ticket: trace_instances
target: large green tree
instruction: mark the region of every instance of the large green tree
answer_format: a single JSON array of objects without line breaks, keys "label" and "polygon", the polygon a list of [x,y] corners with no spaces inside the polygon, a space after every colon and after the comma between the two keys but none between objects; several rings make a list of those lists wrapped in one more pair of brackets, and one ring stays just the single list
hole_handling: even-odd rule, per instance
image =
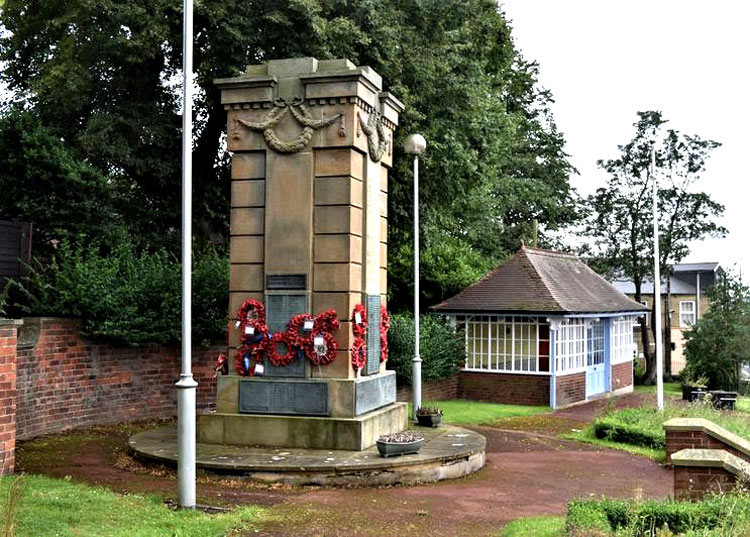
[{"label": "large green tree", "polygon": [[[577,217],[568,178],[572,171],[563,151],[563,139],[549,111],[551,94],[537,85],[537,65],[524,59],[513,44],[509,25],[493,0],[207,0],[195,4],[195,82],[198,86],[193,151],[196,227],[202,237],[220,243],[227,235],[228,199],[227,159],[223,147],[225,116],[213,78],[239,75],[247,64],[291,56],[345,57],[360,65],[370,65],[384,77],[385,86],[407,104],[396,142],[395,168],[391,177],[389,251],[391,305],[399,310],[411,286],[411,161],[401,153],[401,141],[409,132],[422,131],[429,143],[424,159],[420,205],[423,227],[425,306],[434,303],[469,283],[531,236],[531,221],[538,220],[543,231],[565,225]],[[31,114],[41,130],[62,143],[73,161],[89,166],[118,193],[112,204],[102,204],[143,244],[176,247],[179,224],[180,136],[179,71],[181,67],[181,2],[177,0],[5,0],[0,19],[6,30],[0,41],[0,61],[7,62],[2,78],[14,93],[14,114]],[[25,173],[43,191],[50,179]],[[33,220],[33,215],[12,215]]]},{"label": "large green tree", "polygon": [[[620,157],[597,163],[610,175],[605,187],[600,188],[586,200],[590,215],[585,230],[593,240],[595,269],[615,277],[624,277],[635,283],[635,301],[641,302],[644,281],[653,280],[653,215],[652,191],[654,180],[658,180],[658,194],[660,269],[663,277],[668,278],[672,263],[678,263],[688,254],[690,242],[710,236],[723,236],[727,230],[716,223],[725,208],[705,193],[691,191],[691,187],[704,171],[710,152],[721,144],[664,127],[666,121],[658,111],[638,112],[639,119],[635,124],[635,136],[630,142],[619,147]],[[655,357],[650,351],[648,330],[643,329],[641,334],[646,364],[646,380],[653,380],[656,374]],[[655,152],[656,178],[650,174],[651,152],[653,146]]]}]

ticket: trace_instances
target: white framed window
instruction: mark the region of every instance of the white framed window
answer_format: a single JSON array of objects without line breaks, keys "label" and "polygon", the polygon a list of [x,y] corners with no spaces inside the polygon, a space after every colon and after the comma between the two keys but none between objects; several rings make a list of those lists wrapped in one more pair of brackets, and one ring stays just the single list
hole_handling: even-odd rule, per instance
[{"label": "white framed window", "polygon": [[686,328],[691,326],[695,323],[696,319],[696,306],[695,301],[679,301],[679,323],[680,327]]},{"label": "white framed window", "polygon": [[559,374],[564,372],[567,373],[584,370],[586,363],[586,328],[583,319],[565,319],[559,325],[555,340],[555,371]]},{"label": "white framed window", "polygon": [[549,324],[535,317],[513,316],[475,316],[467,318],[465,326],[466,350],[465,370],[524,373],[549,373]]},{"label": "white framed window", "polygon": [[610,329],[610,343],[611,363],[613,364],[625,362],[633,359],[634,342],[633,337],[633,319],[629,318],[616,318],[611,320]]},{"label": "white framed window", "polygon": [[605,360],[604,331],[604,323],[600,320],[596,320],[591,323],[587,329],[587,366],[603,364]]}]

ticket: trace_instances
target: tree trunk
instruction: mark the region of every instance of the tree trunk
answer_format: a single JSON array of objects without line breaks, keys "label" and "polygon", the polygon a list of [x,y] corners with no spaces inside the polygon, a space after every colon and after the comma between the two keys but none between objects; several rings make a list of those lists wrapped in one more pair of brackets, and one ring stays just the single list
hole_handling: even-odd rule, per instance
[{"label": "tree trunk", "polygon": [[663,311],[665,312],[664,321],[664,356],[665,360],[664,365],[664,371],[668,378],[671,378],[672,374],[671,359],[672,354],[671,331],[671,312],[670,308],[671,302],[671,277],[667,277],[667,297],[665,306]]},{"label": "tree trunk", "polygon": [[[653,368],[653,356],[650,351],[648,331],[649,327],[646,321],[647,316],[645,314],[643,325],[640,331],[641,337],[641,342],[645,364],[645,369],[644,382],[648,384],[650,378],[652,383],[655,376],[655,371],[651,371]],[[634,277],[634,281],[635,291],[634,298],[636,302],[641,303],[642,301],[641,289],[642,285],[642,277]],[[652,325],[653,323],[653,312],[652,314]]]}]

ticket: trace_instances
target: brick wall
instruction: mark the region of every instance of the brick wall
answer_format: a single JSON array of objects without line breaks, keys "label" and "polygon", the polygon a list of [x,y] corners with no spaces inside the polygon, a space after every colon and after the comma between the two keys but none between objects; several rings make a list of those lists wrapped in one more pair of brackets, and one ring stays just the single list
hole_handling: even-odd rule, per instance
[{"label": "brick wall", "polygon": [[611,387],[613,391],[624,388],[633,384],[633,360],[622,363],[613,365],[611,368]]},{"label": "brick wall", "polygon": [[734,490],[737,479],[736,476],[722,468],[710,467],[700,467],[674,466],[674,497],[678,499],[684,499],[697,500],[702,499],[707,493],[724,493]]},{"label": "brick wall", "polygon": [[19,321],[5,320],[0,320],[0,476],[13,472],[15,459],[16,423],[16,351],[17,329],[20,323]]},{"label": "brick wall", "polygon": [[750,462],[750,455],[741,452],[730,445],[699,430],[691,431],[682,431],[666,430],[666,462],[670,463],[672,454],[684,449],[720,449],[732,454],[746,461]]},{"label": "brick wall", "polygon": [[[179,346],[126,348],[110,344],[89,341],[78,333],[78,323],[73,320],[50,318],[28,320],[39,324],[38,337],[35,342],[19,342],[17,354],[17,403],[16,416],[17,438],[22,439],[73,428],[133,420],[171,417],[176,414],[176,390],[173,386],[180,374],[180,350]],[[221,349],[217,347],[209,349],[194,349],[192,359],[193,373],[199,385],[197,395],[198,409],[209,408],[215,401],[215,383],[212,378],[212,365]]]},{"label": "brick wall", "polygon": [[508,404],[549,406],[549,389],[550,377],[545,375],[530,375],[484,372],[475,372],[461,371],[460,376],[460,396],[466,399]]},{"label": "brick wall", "polygon": [[555,397],[557,409],[577,402],[585,401],[585,372],[556,377]]},{"label": "brick wall", "polygon": [[[450,377],[443,379],[423,382],[422,389],[422,401],[428,402],[440,400],[455,399],[460,397],[459,373]],[[412,390],[410,385],[398,386],[397,393],[397,401],[408,402],[412,402]]]}]

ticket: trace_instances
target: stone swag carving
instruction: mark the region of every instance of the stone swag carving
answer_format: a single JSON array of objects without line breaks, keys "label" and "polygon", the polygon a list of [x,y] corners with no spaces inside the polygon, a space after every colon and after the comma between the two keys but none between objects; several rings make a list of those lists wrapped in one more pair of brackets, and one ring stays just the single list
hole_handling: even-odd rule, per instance
[{"label": "stone swag carving", "polygon": [[385,134],[382,116],[379,112],[373,110],[370,114],[366,123],[362,119],[361,115],[358,112],[358,118],[359,126],[367,137],[368,141],[368,151],[371,159],[375,162],[380,162],[385,151],[389,146],[389,142]]},{"label": "stone swag carving", "polygon": [[[262,133],[267,144],[271,149],[279,153],[286,154],[299,152],[307,146],[311,139],[314,131],[327,127],[341,118],[343,114],[339,113],[332,117],[319,120],[314,119],[304,104],[304,99],[296,97],[291,100],[280,98],[274,99],[273,108],[264,121],[257,123],[240,119],[236,120],[237,124],[241,125],[253,131]],[[274,128],[290,111],[294,118],[303,128],[299,136],[291,141],[283,141],[276,135]],[[241,129],[237,128],[232,132],[235,139],[241,136]]]}]

